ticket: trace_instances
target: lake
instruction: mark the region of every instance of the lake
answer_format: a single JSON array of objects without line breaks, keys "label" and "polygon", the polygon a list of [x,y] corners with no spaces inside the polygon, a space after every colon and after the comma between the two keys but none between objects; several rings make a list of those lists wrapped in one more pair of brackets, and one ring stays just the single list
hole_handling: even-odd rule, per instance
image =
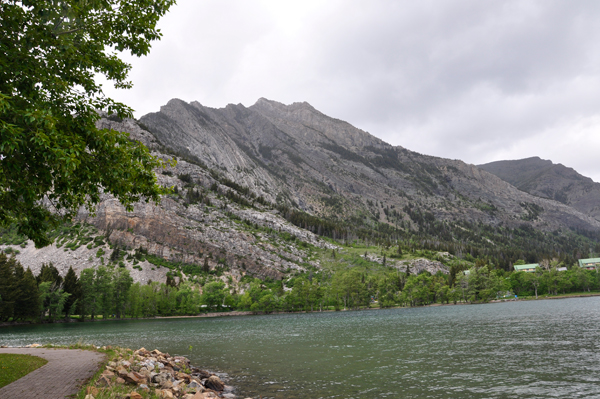
[{"label": "lake", "polygon": [[600,397],[600,297],[554,300],[525,301],[463,306],[445,306],[421,308],[209,318],[170,319],[41,325],[0,328],[0,344],[14,346],[36,343],[70,344],[80,341],[97,345],[117,345],[135,349],[143,347],[189,357],[196,366],[229,374],[229,384],[237,386],[237,395],[276,398],[580,398]]}]

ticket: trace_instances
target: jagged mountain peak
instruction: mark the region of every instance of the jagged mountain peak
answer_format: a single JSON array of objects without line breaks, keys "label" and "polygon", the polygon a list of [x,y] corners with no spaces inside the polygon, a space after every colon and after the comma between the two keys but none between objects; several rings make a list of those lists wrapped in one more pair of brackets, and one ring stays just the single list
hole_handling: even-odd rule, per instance
[{"label": "jagged mountain peak", "polygon": [[312,105],[307,102],[295,102],[289,105],[262,97],[261,96],[252,107],[262,109],[279,109],[296,110],[303,109],[318,112]]},{"label": "jagged mountain peak", "polygon": [[[287,105],[268,100],[259,101],[249,108],[252,109],[268,118],[281,129],[288,132],[288,134],[299,134],[301,138],[312,140],[316,143],[323,142],[330,142],[356,149],[356,148],[386,144],[381,140],[374,136],[356,127],[345,121],[331,117],[321,112],[306,102],[297,102]],[[308,131],[309,130],[318,133],[316,135]]]},{"label": "jagged mountain peak", "polygon": [[160,107],[160,111],[174,107],[183,106],[181,105],[187,104],[185,101],[178,98],[173,98],[168,101],[167,104],[164,105]]}]

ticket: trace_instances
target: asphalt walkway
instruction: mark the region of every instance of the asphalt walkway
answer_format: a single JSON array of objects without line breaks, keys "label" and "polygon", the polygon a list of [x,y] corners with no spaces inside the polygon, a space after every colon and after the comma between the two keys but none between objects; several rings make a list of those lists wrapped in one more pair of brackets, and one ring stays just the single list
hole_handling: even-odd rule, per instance
[{"label": "asphalt walkway", "polygon": [[18,380],[0,389],[0,399],[63,399],[78,392],[85,381],[93,376],[99,368],[99,364],[105,359],[105,355],[97,352],[84,350],[72,349],[25,348],[0,348],[0,353],[21,354],[28,354],[49,360],[47,364],[37,369]]}]

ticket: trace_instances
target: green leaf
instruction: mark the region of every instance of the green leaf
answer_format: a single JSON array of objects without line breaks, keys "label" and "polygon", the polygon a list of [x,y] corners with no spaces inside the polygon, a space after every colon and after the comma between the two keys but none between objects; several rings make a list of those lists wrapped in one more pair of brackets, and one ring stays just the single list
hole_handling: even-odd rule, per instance
[{"label": "green leaf", "polygon": [[[118,87],[129,88],[132,84],[126,79],[131,67],[109,49],[113,47],[140,56],[148,53],[151,41],[159,39],[160,35],[155,25],[173,4],[175,0],[148,0],[132,2],[125,0],[81,1],[77,0],[37,0],[33,1],[3,1],[0,7],[0,23],[3,27],[0,56],[0,151],[3,158],[0,162],[0,225],[16,223],[20,233],[28,236],[39,246],[48,245],[46,231],[61,220],[71,218],[82,205],[92,210],[103,192],[112,194],[127,207],[139,200],[159,201],[162,188],[157,185],[153,169],[163,164],[138,142],[131,142],[125,133],[98,130],[94,124],[100,117],[96,110],[105,110],[123,117],[132,117],[132,109],[103,95],[102,88],[94,79],[99,72]],[[49,212],[42,203],[45,197],[52,199],[55,208],[66,210],[64,216]]]}]

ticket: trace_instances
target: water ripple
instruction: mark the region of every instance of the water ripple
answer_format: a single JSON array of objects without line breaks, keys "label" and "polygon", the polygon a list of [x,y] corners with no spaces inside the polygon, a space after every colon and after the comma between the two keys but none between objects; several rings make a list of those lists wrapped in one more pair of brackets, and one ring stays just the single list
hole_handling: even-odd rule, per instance
[{"label": "water ripple", "polygon": [[397,398],[541,398],[558,397],[581,398],[600,397],[600,305],[600,298],[578,298],[566,300],[517,302],[483,305],[382,310],[378,311],[340,312],[203,319],[182,319],[131,321],[14,327],[0,329],[0,344],[13,346],[39,342],[65,344],[80,341],[99,345],[112,344],[133,347],[159,348],[170,353],[188,356],[195,363],[216,371],[227,372],[241,396],[259,396],[274,398],[359,398],[372,397]]}]

